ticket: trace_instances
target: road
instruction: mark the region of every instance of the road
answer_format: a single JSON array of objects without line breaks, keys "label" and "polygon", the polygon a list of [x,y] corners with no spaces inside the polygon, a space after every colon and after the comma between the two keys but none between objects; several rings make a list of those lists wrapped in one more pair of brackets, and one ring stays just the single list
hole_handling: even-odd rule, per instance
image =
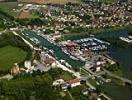
[{"label": "road", "polygon": [[9,74],[7,74],[5,75],[1,77],[0,76],[0,80],[4,79],[8,79],[9,80],[13,78],[13,76]]},{"label": "road", "polygon": [[114,74],[111,72],[103,68],[103,71],[109,75],[110,76],[120,80],[124,82],[128,83],[132,85],[132,80],[126,79],[128,78],[121,77],[115,74]]},{"label": "road", "polygon": [[32,49],[36,50],[40,50],[40,49],[35,47],[28,41],[24,38],[18,34],[16,33],[18,32],[12,31],[13,34],[19,37]]},{"label": "road", "polygon": [[[88,79],[93,77],[97,77],[106,73],[105,71],[97,72],[99,73],[94,73],[86,69],[80,68],[84,71],[89,75],[92,74],[91,76],[86,77],[82,77],[80,78],[86,80],[86,85],[90,87],[92,89],[96,89],[93,85],[89,83]],[[102,95],[104,97],[108,100],[111,100],[111,98],[109,98],[106,94],[102,93],[101,92],[100,97]],[[104,80],[104,79],[103,78],[103,80]]]},{"label": "road", "polygon": [[104,75],[106,73],[104,71],[100,71],[102,72],[95,73],[92,75],[85,77],[85,76],[81,78],[88,80],[86,79],[89,79],[93,77],[97,77],[101,75]]}]

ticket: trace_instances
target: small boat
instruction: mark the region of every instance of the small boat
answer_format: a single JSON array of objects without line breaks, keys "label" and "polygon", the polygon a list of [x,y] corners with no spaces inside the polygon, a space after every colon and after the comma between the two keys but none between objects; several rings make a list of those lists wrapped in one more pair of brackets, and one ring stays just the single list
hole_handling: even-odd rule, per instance
[{"label": "small boat", "polygon": [[72,66],[66,62],[65,64],[68,68],[72,68]]},{"label": "small boat", "polygon": [[132,36],[128,36],[128,38],[132,39]]},{"label": "small boat", "polygon": [[85,58],[84,58],[80,56],[79,59],[82,61],[86,61]]},{"label": "small boat", "polygon": [[58,61],[60,61],[60,63],[65,63],[66,61],[62,59]]},{"label": "small boat", "polygon": [[69,55],[69,54],[66,49],[62,48],[62,50],[65,54]]},{"label": "small boat", "polygon": [[95,83],[98,85],[100,85],[100,83],[98,82]]},{"label": "small boat", "polygon": [[50,48],[49,53],[50,53],[54,55],[54,51],[51,49]]},{"label": "small boat", "polygon": [[75,60],[79,60],[79,59],[73,56],[70,56],[71,59]]}]

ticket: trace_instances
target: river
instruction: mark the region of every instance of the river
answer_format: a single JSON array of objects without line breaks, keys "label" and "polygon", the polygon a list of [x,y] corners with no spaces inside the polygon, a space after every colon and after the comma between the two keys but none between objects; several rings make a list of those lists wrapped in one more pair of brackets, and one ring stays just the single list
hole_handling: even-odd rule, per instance
[{"label": "river", "polygon": [[[125,77],[132,80],[132,49],[124,48],[117,47],[113,45],[114,46],[110,46],[108,50],[108,55],[114,59],[121,64],[122,64],[122,69],[124,77]],[[113,97],[114,100],[131,100],[132,98],[132,88],[131,90],[130,86],[125,86],[125,87],[117,85],[118,84],[112,83],[109,83],[101,85],[101,90],[105,91],[105,94],[106,92],[109,96]],[[128,34],[126,30],[120,30],[122,31],[117,31],[105,33],[106,32],[102,33],[99,33],[95,35],[95,37],[100,38],[110,38],[122,36],[128,36]],[[89,37],[87,36],[78,36],[80,37],[76,36],[78,37],[69,37],[65,39],[68,40],[73,40],[83,38]]]},{"label": "river", "polygon": [[[113,45],[114,46],[110,46],[108,50],[108,55],[114,59],[121,64],[122,64],[123,67],[122,68],[124,77],[128,78],[132,80],[132,49],[124,48],[117,47]],[[117,31],[105,33],[99,33],[95,35],[95,37],[100,38],[109,38],[123,36],[128,36],[128,34],[126,30],[120,30],[122,31]],[[76,36],[72,37],[64,38],[67,40],[74,40],[89,37],[87,36],[81,36],[77,37],[79,36]]]},{"label": "river", "polygon": [[[113,45],[114,46],[111,46],[108,50],[109,53],[107,54],[114,59],[121,64],[122,64],[122,68],[124,77],[128,78],[132,80],[132,49],[126,48],[117,47]],[[97,35],[98,38],[110,38],[122,36],[128,36],[128,35],[127,31],[123,30],[125,31],[117,31],[108,33],[104,33],[98,34]]]}]

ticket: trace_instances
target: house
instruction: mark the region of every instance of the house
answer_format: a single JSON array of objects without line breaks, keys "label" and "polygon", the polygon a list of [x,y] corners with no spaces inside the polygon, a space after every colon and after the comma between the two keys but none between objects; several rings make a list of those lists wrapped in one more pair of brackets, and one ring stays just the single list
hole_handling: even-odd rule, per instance
[{"label": "house", "polygon": [[63,83],[62,85],[61,83],[61,87],[64,91],[65,90],[68,88],[69,84],[67,83]]},{"label": "house", "polygon": [[101,67],[96,67],[96,72],[97,72],[101,71]]},{"label": "house", "polygon": [[24,64],[25,68],[29,69],[30,67],[31,69],[31,61],[25,61]]},{"label": "house", "polygon": [[58,86],[64,83],[64,80],[62,79],[57,79],[59,80],[55,80],[52,85],[54,86]]},{"label": "house", "polygon": [[18,64],[16,63],[15,63],[13,68],[11,68],[10,73],[11,71],[11,75],[16,75],[20,73],[20,69]]},{"label": "house", "polygon": [[92,93],[91,94],[90,100],[101,100],[97,93],[94,92]]},{"label": "house", "polygon": [[42,63],[48,66],[50,65],[51,66],[55,66],[56,65],[56,61],[55,60],[51,58],[48,58]]},{"label": "house", "polygon": [[89,98],[90,97],[89,99],[92,100],[101,100],[96,90],[89,90],[90,94]]},{"label": "house", "polygon": [[69,47],[76,47],[80,45],[74,42],[68,42],[64,44],[66,45],[64,46]]},{"label": "house", "polygon": [[68,83],[72,86],[70,87],[75,87],[81,85],[80,82],[80,80],[79,79],[76,79],[72,80]]},{"label": "house", "polygon": [[83,89],[82,92],[83,95],[88,95],[89,91],[88,89]]}]

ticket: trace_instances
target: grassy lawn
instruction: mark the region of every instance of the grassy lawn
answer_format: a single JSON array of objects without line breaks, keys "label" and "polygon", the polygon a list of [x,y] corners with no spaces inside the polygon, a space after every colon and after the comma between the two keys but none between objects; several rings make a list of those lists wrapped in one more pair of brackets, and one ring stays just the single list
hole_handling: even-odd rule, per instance
[{"label": "grassy lawn", "polygon": [[7,46],[0,48],[0,70],[3,71],[7,70],[13,66],[15,62],[16,63],[19,63],[23,61],[26,57],[27,56],[27,52],[26,52],[19,48],[10,46]]},{"label": "grassy lawn", "polygon": [[0,5],[0,10],[1,10],[13,16],[16,16],[17,14],[17,12],[14,12],[13,9],[17,7],[17,2],[1,2]]},{"label": "grassy lawn", "polygon": [[82,90],[88,88],[86,86],[82,85],[80,86],[78,86],[71,89],[70,92],[74,99],[75,100],[88,100],[88,97],[83,95],[82,94]]}]

